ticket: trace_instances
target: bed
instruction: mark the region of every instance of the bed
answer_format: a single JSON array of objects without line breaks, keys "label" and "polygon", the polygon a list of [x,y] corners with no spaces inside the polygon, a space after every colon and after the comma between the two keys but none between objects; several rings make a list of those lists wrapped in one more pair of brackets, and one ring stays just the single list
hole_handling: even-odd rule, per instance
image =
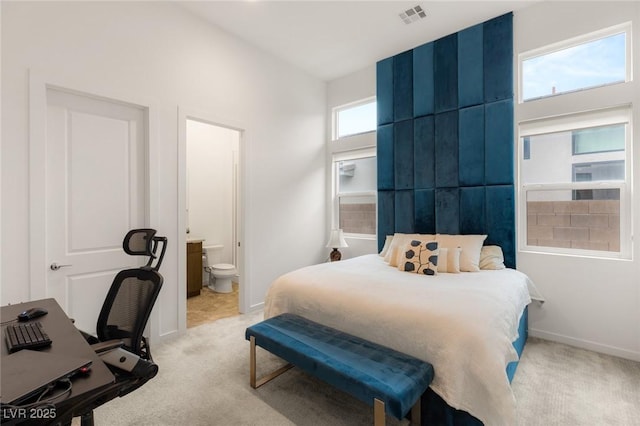
[{"label": "bed", "polygon": [[319,264],[298,269],[276,279],[270,287],[265,302],[265,319],[284,313],[292,313],[391,348],[429,362],[434,366],[435,376],[431,389],[436,399],[440,396],[468,424],[482,422],[487,425],[511,425],[516,423],[515,400],[509,384],[526,336],[526,307],[531,301],[529,288],[533,285],[526,275],[513,269],[483,270],[478,272],[438,273],[434,276],[404,272],[392,266],[376,253],[337,262]]}]

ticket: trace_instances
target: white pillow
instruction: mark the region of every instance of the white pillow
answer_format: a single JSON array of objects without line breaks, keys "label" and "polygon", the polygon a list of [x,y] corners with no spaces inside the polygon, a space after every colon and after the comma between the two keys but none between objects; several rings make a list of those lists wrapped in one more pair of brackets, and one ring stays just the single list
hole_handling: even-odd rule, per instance
[{"label": "white pillow", "polygon": [[[396,233],[392,236],[392,240],[387,252],[386,253],[384,259],[386,262],[390,263],[393,256],[395,251],[396,254],[398,247],[404,247],[408,243],[404,240],[411,238],[410,234]],[[397,266],[396,264],[391,266]]]},{"label": "white pillow", "polygon": [[460,257],[461,249],[457,247],[455,248],[439,248],[438,261],[438,272],[456,273],[460,273]]},{"label": "white pillow", "polygon": [[426,241],[427,240],[431,241],[435,240],[435,235],[425,234],[411,234],[395,233],[388,251],[387,252],[384,259],[390,266],[397,267],[399,259],[404,255],[404,250],[407,244],[413,239]]},{"label": "white pillow", "polygon": [[449,248],[449,249],[458,247],[462,250],[460,254],[460,271],[465,272],[475,272],[480,271],[479,262],[480,258],[480,254],[484,240],[486,239],[487,235],[459,235],[437,234],[436,239],[440,248]]},{"label": "white pillow", "polygon": [[438,269],[438,242],[430,240],[425,241],[421,240],[411,239],[404,248],[400,257],[397,268],[401,271],[431,276],[437,275]]},{"label": "white pillow", "polygon": [[480,258],[479,262],[479,266],[481,270],[498,270],[505,269],[503,252],[500,246],[483,246],[481,250]]},{"label": "white pillow", "polygon": [[380,253],[378,254],[382,257],[386,257],[385,256],[388,251],[392,241],[393,237],[393,235],[387,235],[385,239],[385,242],[383,247]]}]

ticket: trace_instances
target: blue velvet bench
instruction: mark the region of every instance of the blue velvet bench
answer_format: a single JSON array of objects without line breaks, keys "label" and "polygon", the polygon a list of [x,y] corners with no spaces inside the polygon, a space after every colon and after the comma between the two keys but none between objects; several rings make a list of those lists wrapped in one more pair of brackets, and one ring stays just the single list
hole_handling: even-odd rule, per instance
[{"label": "blue velvet bench", "polygon": [[[250,384],[255,389],[295,366],[312,375],[374,407],[374,425],[380,426],[385,424],[385,413],[390,414],[399,419],[404,418],[411,409],[412,424],[420,424],[420,398],[432,381],[434,372],[431,364],[388,348],[291,314],[282,314],[246,328],[245,338],[250,341]],[[256,345],[283,359],[290,363],[256,381]]]}]

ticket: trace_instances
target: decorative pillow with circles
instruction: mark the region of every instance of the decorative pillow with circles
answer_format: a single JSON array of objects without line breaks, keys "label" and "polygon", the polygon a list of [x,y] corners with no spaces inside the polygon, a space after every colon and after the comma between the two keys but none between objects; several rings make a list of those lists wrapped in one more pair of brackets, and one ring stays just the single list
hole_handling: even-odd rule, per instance
[{"label": "decorative pillow with circles", "polygon": [[429,241],[411,240],[406,246],[405,250],[398,264],[398,270],[432,276],[437,274],[438,254],[438,243],[435,241]]},{"label": "decorative pillow with circles", "polygon": [[395,233],[384,259],[390,266],[397,267],[404,257],[404,249],[409,242],[413,240],[429,241],[433,241],[436,239],[436,235],[428,234],[411,234]]}]

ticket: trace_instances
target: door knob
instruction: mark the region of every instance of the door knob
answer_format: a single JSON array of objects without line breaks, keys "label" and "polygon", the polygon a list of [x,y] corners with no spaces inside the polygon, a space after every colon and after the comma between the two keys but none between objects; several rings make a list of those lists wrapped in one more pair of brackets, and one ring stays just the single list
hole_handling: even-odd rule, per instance
[{"label": "door knob", "polygon": [[50,265],[50,269],[54,271],[56,271],[61,268],[65,267],[69,267],[73,265],[70,264],[66,264],[60,265],[55,262],[54,262]]}]

